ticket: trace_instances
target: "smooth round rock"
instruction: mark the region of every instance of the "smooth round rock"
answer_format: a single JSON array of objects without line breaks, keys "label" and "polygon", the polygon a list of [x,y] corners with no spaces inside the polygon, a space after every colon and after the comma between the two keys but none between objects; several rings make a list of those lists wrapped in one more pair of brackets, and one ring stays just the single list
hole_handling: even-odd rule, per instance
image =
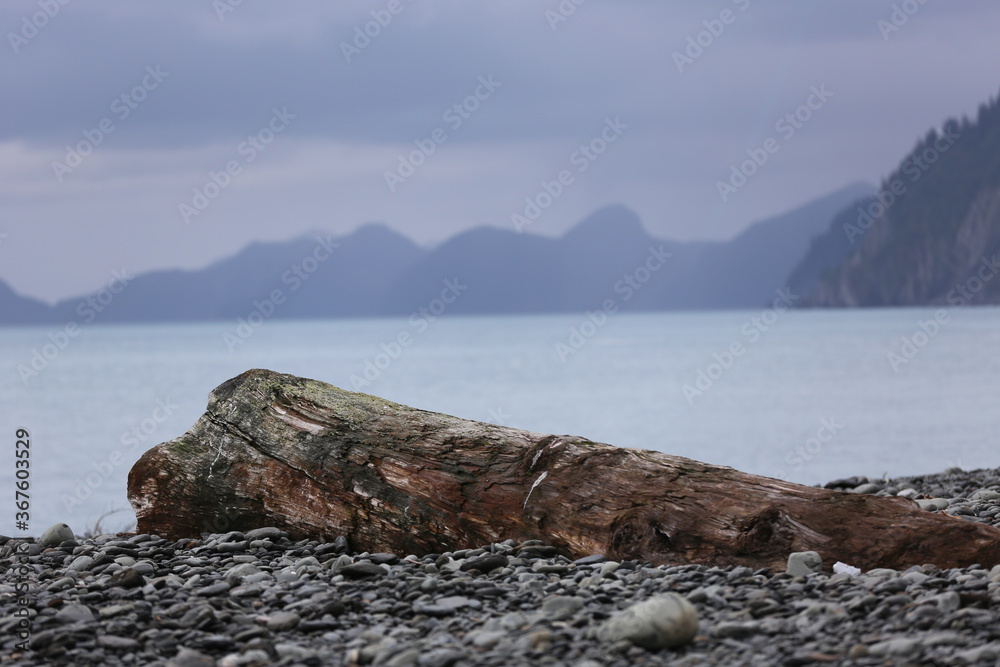
[{"label": "smooth round rock", "polygon": [[297,626],[301,620],[297,613],[291,612],[278,612],[270,616],[266,622],[268,629],[275,631],[281,631],[291,629]]},{"label": "smooth round rock", "polygon": [[615,614],[600,627],[597,634],[602,641],[615,642],[626,640],[635,645],[651,650],[676,647],[692,641],[698,630],[698,615],[694,606],[683,597],[674,593],[667,593],[641,602]]},{"label": "smooth round rock", "polygon": [[354,579],[368,578],[385,576],[386,570],[380,566],[369,562],[360,562],[343,566],[336,572],[347,578]]},{"label": "smooth round rock", "polygon": [[792,576],[804,576],[822,571],[822,560],[819,554],[814,551],[804,551],[802,552],[795,552],[789,555],[786,568],[786,573]]},{"label": "smooth round rock", "polygon": [[43,548],[52,546],[56,546],[65,541],[75,540],[75,536],[71,528],[66,523],[59,523],[51,526],[43,532],[37,543]]},{"label": "smooth round rock", "polygon": [[501,554],[491,554],[478,557],[470,558],[463,562],[459,568],[463,571],[476,570],[485,574],[499,568],[505,567],[508,563],[508,557]]},{"label": "smooth round rock", "polygon": [[545,599],[542,605],[542,614],[544,618],[554,621],[560,621],[569,619],[579,610],[584,606],[585,602],[584,598],[573,596],[560,596],[556,595]]},{"label": "smooth round rock", "polygon": [[94,613],[85,605],[73,603],[64,606],[55,615],[56,620],[62,623],[87,623],[95,621]]},{"label": "smooth round rock", "polygon": [[275,527],[262,527],[260,528],[250,530],[245,533],[245,537],[248,541],[268,539],[274,541],[283,537],[287,537],[287,533]]},{"label": "smooth round rock", "polygon": [[112,584],[125,588],[133,588],[141,586],[145,584],[145,579],[135,568],[127,567],[112,574]]},{"label": "smooth round rock", "polygon": [[938,510],[946,510],[950,505],[949,501],[947,499],[939,498],[931,498],[929,499],[918,499],[914,501],[923,509],[929,511]]}]

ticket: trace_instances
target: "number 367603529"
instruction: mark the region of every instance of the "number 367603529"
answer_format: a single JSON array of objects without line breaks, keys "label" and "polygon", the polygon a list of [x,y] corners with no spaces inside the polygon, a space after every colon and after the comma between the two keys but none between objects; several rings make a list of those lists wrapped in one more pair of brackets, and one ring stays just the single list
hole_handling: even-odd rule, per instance
[{"label": "number 367603529", "polygon": [[25,521],[29,519],[30,498],[28,491],[30,487],[30,433],[24,429],[18,429],[15,434],[17,439],[15,448],[16,506],[19,511],[15,516],[18,521]]}]

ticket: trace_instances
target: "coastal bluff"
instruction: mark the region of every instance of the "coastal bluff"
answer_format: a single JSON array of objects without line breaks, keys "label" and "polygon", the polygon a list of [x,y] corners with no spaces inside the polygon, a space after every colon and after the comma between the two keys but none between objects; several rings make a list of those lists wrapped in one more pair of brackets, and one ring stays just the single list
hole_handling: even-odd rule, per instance
[{"label": "coastal bluff", "polygon": [[420,410],[309,379],[257,369],[220,384],[210,395],[206,411],[187,433],[147,450],[128,474],[128,497],[137,514],[137,531],[172,539],[274,526],[299,539],[331,540],[343,535],[357,551],[425,554],[462,549],[505,540],[541,540],[572,559],[599,553],[616,560],[632,559],[655,564],[738,565],[782,571],[791,552],[816,551],[826,563],[841,561],[862,568],[905,568],[930,562],[942,568],[1000,564],[1000,528],[926,511],[911,499],[857,494],[804,486],[654,451],[620,448],[574,436],[540,434]]}]

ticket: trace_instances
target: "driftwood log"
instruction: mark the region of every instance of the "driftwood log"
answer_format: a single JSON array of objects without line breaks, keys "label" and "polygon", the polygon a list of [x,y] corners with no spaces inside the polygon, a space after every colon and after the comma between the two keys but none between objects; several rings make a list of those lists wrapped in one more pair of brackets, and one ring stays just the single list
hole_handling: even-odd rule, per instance
[{"label": "driftwood log", "polygon": [[814,550],[828,566],[838,560],[864,568],[900,568],[927,563],[948,567],[1000,563],[1000,529],[922,510],[912,500],[846,493],[799,485],[652,451],[619,448],[572,436],[544,435],[415,409],[316,381],[254,369],[222,384],[211,394],[206,412],[185,435],[148,450],[129,472],[128,493],[137,515],[137,530],[172,538],[276,525],[296,538],[329,539],[345,534],[353,549],[421,554],[476,547],[495,541],[541,539],[573,558],[600,552],[614,559],[636,559],[657,564],[674,563],[735,564],[783,569],[789,552]]}]

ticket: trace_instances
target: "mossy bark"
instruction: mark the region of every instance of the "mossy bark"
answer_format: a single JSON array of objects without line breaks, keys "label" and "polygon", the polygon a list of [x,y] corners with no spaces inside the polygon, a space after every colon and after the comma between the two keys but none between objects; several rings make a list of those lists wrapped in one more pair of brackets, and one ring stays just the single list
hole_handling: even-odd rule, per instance
[{"label": "mossy bark", "polygon": [[173,538],[275,525],[298,537],[329,539],[345,534],[355,549],[419,554],[479,546],[492,541],[542,539],[571,557],[602,553],[616,559],[638,559],[654,563],[736,564],[782,569],[790,551],[816,550],[829,565],[838,560],[861,567],[903,567],[930,562],[942,567],[1000,563],[1000,529],[920,510],[912,500],[843,493],[799,485],[657,452],[619,448],[573,436],[545,435],[427,412],[311,380],[254,369],[221,385],[211,394],[207,410],[187,434],[148,450],[130,471],[128,492],[138,518],[138,530]]}]

